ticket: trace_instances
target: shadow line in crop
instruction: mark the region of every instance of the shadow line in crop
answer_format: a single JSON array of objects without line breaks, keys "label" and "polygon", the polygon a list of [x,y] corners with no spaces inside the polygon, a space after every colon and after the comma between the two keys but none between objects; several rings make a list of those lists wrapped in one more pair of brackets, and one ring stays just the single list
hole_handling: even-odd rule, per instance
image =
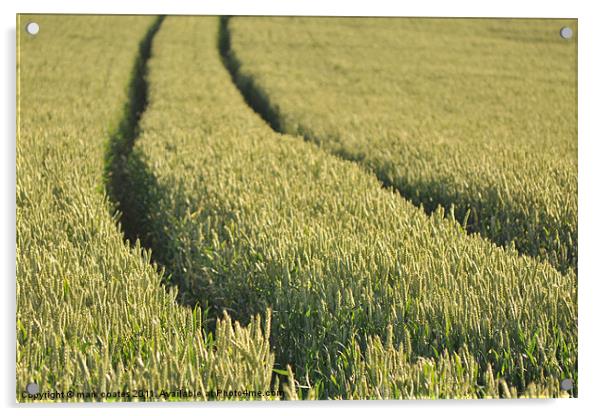
[{"label": "shadow line in crop", "polygon": [[276,132],[284,133],[284,129],[280,122],[281,118],[277,110],[270,101],[266,93],[257,84],[252,77],[240,72],[240,62],[235,55],[231,48],[231,39],[228,25],[230,16],[220,16],[218,45],[222,62],[230,75],[233,82],[241,94],[248,106],[253,110]]},{"label": "shadow line in crop", "polygon": [[[151,260],[165,271],[164,283],[172,284],[181,289],[179,279],[173,279],[169,264],[160,255],[164,240],[159,241],[152,232],[154,221],[164,221],[165,213],[160,208],[161,197],[167,193],[161,186],[139,152],[133,150],[140,133],[139,123],[148,105],[148,61],[151,57],[153,40],[160,28],[165,16],[158,16],[139,45],[139,52],[134,65],[128,89],[128,99],[124,105],[122,117],[116,129],[110,137],[105,155],[105,166],[104,177],[105,187],[126,240],[133,246],[139,241],[141,246],[151,251]],[[182,304],[191,305],[195,303],[185,297],[183,290],[178,290],[178,299]]]},{"label": "shadow line in crop", "polygon": [[[392,177],[385,167],[365,167],[366,163],[362,155],[354,154],[342,148],[326,150],[332,154],[345,160],[359,164],[376,177],[384,188],[392,190],[429,215],[442,207],[446,217],[459,223],[468,234],[477,233],[499,247],[513,246],[519,253],[549,262],[563,274],[572,270],[577,271],[577,259],[576,236],[566,224],[559,225],[554,232],[532,225],[535,217],[545,216],[546,212],[528,213],[507,208],[502,212],[492,213],[486,207],[495,207],[501,204],[492,193],[479,201],[471,201],[457,198],[455,190],[436,182],[411,183],[403,177]],[[231,36],[229,26],[230,17],[224,16],[220,19],[219,34],[219,49],[222,61],[229,73],[234,84],[240,92],[248,106],[256,112],[275,132],[300,136],[306,141],[319,145],[323,141],[305,126],[288,127],[277,105],[271,101],[269,96],[255,80],[253,76],[240,70],[242,64],[231,47]],[[568,235],[573,244],[562,244]]]},{"label": "shadow line in crop", "polygon": [[151,55],[152,42],[162,23],[164,16],[158,16],[139,45],[139,52],[135,62],[128,90],[128,100],[124,105],[123,114],[115,132],[111,135],[105,157],[105,184],[109,197],[119,212],[121,226],[126,238],[133,243],[139,235],[139,210],[131,210],[129,194],[131,190],[128,185],[129,180],[128,159],[132,151],[133,145],[140,133],[139,122],[148,104],[148,84],[147,79],[148,67],[147,63]]},{"label": "shadow line in crop", "polygon": [[[222,304],[213,300],[208,289],[200,291],[187,276],[185,265],[190,264],[189,257],[204,249],[200,239],[198,227],[187,227],[188,234],[184,235],[181,227],[173,224],[187,221],[185,212],[172,212],[174,205],[178,207],[186,206],[186,193],[180,190],[182,183],[160,183],[148,164],[144,155],[134,146],[140,134],[139,123],[148,105],[148,62],[152,54],[152,45],[154,37],[160,28],[165,16],[159,16],[140,43],[138,56],[135,62],[128,90],[128,99],[124,106],[122,117],[116,129],[110,137],[105,155],[105,166],[104,177],[105,187],[124,235],[124,239],[132,245],[139,244],[150,252],[152,261],[163,273],[163,284],[177,288],[177,300],[181,305],[193,307],[200,306],[209,331],[215,330],[216,319],[221,317],[221,308],[228,309],[226,303]],[[198,243],[188,247],[191,251],[183,250],[178,241],[182,239]],[[173,234],[167,230],[176,230]],[[200,292],[206,296],[198,296]]]}]

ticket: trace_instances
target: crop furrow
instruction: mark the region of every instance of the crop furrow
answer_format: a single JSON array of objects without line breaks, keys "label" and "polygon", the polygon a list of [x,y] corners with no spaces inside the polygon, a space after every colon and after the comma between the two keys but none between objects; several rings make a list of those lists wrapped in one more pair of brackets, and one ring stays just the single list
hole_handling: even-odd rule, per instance
[{"label": "crop furrow", "polygon": [[[131,196],[134,191],[130,184],[131,171],[128,167],[128,162],[134,143],[140,132],[139,122],[148,104],[148,60],[150,59],[153,39],[160,27],[165,16],[159,16],[153,24],[140,44],[139,49],[128,90],[128,100],[124,107],[123,116],[115,132],[110,139],[105,162],[105,175],[107,191],[120,215],[120,221],[125,237],[132,244],[145,235],[141,230],[142,224],[138,221],[142,218],[141,207],[133,205]],[[142,239],[143,246],[149,247],[147,242]]]},{"label": "crop furrow", "polygon": [[[524,120],[518,108],[538,101],[521,91],[531,91],[547,104],[556,101],[544,83],[506,81],[514,73],[506,68],[499,69],[501,81],[490,74],[492,64],[486,62],[482,77],[475,68],[447,67],[455,55],[451,51],[447,59],[426,57],[416,44],[403,44],[398,37],[416,35],[415,43],[424,42],[421,32],[429,29],[428,23],[414,23],[412,19],[381,20],[376,24],[367,19],[306,19],[263,18],[230,20],[223,17],[220,26],[220,50],[224,64],[248,105],[277,132],[302,137],[341,158],[356,163],[376,177],[385,188],[393,190],[431,216],[440,206],[469,233],[477,233],[500,247],[513,247],[521,253],[550,263],[563,273],[573,274],[577,268],[576,181],[571,125],[572,112],[546,108],[542,102],[532,110],[540,114],[538,120]],[[471,50],[461,34],[447,37],[429,33],[433,40],[423,46],[428,51],[453,40],[468,55]],[[475,83],[485,79],[498,88],[487,90],[456,86],[471,82]],[[502,51],[496,53],[514,62],[524,62],[525,53]],[[570,94],[570,82],[563,82],[568,70],[558,74],[563,83],[557,95]],[[485,102],[480,118],[474,108],[475,94]],[[432,62],[434,74],[422,74],[414,69]],[[544,58],[553,57],[558,45],[550,40]],[[519,138],[516,144],[505,144],[509,131]],[[475,24],[473,30],[484,30],[494,24]],[[477,49],[473,48],[489,60],[500,58]],[[492,32],[484,31],[482,43],[488,42]],[[473,76],[459,81],[463,70]],[[530,148],[539,140],[546,144],[535,149]],[[430,89],[417,93],[424,82]],[[354,24],[356,29],[342,36]],[[383,47],[374,43],[378,36]],[[469,113],[459,114],[467,106]],[[459,23],[448,30],[462,27]],[[522,92],[509,93],[514,88]]]}]

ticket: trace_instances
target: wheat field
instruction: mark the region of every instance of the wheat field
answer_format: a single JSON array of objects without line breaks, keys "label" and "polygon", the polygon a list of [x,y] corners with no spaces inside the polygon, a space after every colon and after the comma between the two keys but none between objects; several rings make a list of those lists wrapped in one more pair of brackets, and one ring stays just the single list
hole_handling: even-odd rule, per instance
[{"label": "wheat field", "polygon": [[[17,253],[17,401],[104,401],[577,397],[577,186],[575,77],[576,42],[546,36],[557,25],[576,25],[575,21],[291,18],[19,15],[19,27],[34,19],[42,28],[36,37],[18,31]],[[560,56],[569,64],[555,72],[546,70]],[[30,395],[25,387],[35,381],[41,393]],[[572,390],[560,388],[565,378],[573,381]]]}]

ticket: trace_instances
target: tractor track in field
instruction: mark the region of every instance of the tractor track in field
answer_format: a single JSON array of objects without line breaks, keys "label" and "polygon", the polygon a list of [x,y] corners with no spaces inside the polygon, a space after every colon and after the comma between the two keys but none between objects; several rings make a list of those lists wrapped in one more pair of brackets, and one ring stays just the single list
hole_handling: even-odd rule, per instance
[{"label": "tractor track in field", "polygon": [[[139,44],[139,51],[128,87],[128,99],[124,106],[123,115],[115,132],[111,135],[105,157],[105,186],[125,239],[132,246],[139,244],[150,252],[151,260],[163,273],[163,284],[177,288],[177,300],[182,306],[196,307],[200,302],[190,295],[185,283],[170,264],[171,259],[165,257],[165,244],[169,244],[169,240],[163,235],[159,236],[153,233],[153,223],[157,221],[165,221],[165,213],[159,206],[160,197],[167,192],[158,182],[156,177],[138,152],[134,151],[134,146],[141,132],[140,122],[149,104],[148,62],[152,55],[152,45],[155,36],[159,31],[166,16],[159,15]],[[215,324],[215,320],[211,320],[211,324]]]},{"label": "tractor track in field", "polygon": [[[307,132],[295,134],[286,130],[279,110],[261,86],[255,81],[254,77],[239,70],[242,64],[231,47],[231,36],[229,26],[230,16],[221,16],[219,30],[219,50],[223,64],[229,73],[233,83],[239,91],[247,105],[277,133],[298,137],[319,147],[320,139]],[[403,188],[394,184],[386,175],[363,166],[361,159],[344,151],[333,151],[322,149],[330,154],[343,160],[357,164],[366,172],[375,177],[383,188],[394,192],[430,216],[442,208],[446,217],[458,223],[467,234],[478,234],[484,239],[498,247],[505,249],[508,243],[496,240],[479,232],[471,223],[477,216],[478,212],[469,210],[465,211],[461,210],[453,204],[449,207],[438,202],[442,198],[434,198],[430,204],[416,198],[410,191],[404,193]],[[522,255],[534,258],[540,261],[546,261],[518,247],[514,248]],[[554,266],[558,270],[564,274],[567,270]]]},{"label": "tractor track in field", "polygon": [[[128,99],[124,106],[123,114],[117,128],[110,137],[105,157],[105,186],[125,239],[130,245],[135,246],[137,242],[151,253],[151,261],[159,266],[165,272],[164,283],[179,286],[179,282],[171,280],[171,272],[166,262],[162,261],[156,242],[149,235],[149,213],[155,207],[156,197],[161,191],[153,174],[146,165],[132,149],[141,132],[140,121],[148,106],[148,62],[152,55],[152,45],[155,36],[158,32],[165,17],[161,14],[150,27],[139,45],[139,50],[128,87]],[[194,306],[192,302],[179,289],[178,299],[182,305]]]},{"label": "tractor track in field", "polygon": [[132,212],[128,203],[128,179],[129,173],[127,164],[135,142],[140,134],[139,122],[148,105],[148,61],[151,56],[152,43],[155,35],[159,30],[165,16],[158,16],[139,45],[139,52],[134,65],[130,82],[128,86],[128,100],[125,104],[123,114],[116,131],[111,135],[105,161],[105,177],[106,185],[109,196],[121,215],[120,222],[126,238],[132,243],[139,237],[139,231],[136,222],[137,212]]},{"label": "tractor track in field", "polygon": [[[219,34],[219,48],[222,62],[229,73],[233,83],[240,93],[247,105],[277,133],[297,137],[302,139],[306,142],[314,144],[319,141],[307,134],[302,135],[290,133],[284,128],[279,111],[271,101],[267,93],[255,82],[254,78],[240,71],[241,63],[231,48],[231,39],[228,25],[230,17],[224,16],[220,19]],[[376,177],[383,188],[393,191],[419,208],[421,207],[405,195],[386,178],[381,175],[366,168],[360,162],[362,161],[345,153],[334,152],[324,149],[322,149],[333,156],[345,161],[355,163],[367,173]],[[423,205],[422,208],[429,215],[435,211],[436,207],[431,208]],[[463,227],[470,234],[470,229],[464,226]]]}]

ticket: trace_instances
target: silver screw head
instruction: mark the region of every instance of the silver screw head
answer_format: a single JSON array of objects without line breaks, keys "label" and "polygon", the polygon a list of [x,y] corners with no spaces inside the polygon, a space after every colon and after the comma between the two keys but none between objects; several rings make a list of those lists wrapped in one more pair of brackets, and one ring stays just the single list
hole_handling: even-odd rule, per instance
[{"label": "silver screw head", "polygon": [[32,383],[28,383],[26,387],[26,392],[29,394],[34,395],[39,393],[40,391],[39,385],[37,383],[33,382]]},{"label": "silver screw head", "polygon": [[39,24],[35,22],[28,22],[25,28],[28,34],[32,35],[36,35],[39,32],[40,28]]},{"label": "silver screw head", "polygon": [[570,390],[573,388],[573,381],[570,379],[563,379],[560,384],[560,388],[565,391]]},{"label": "silver screw head", "polygon": [[573,36],[573,32],[571,28],[569,27],[562,27],[560,31],[560,36],[564,39],[569,39]]}]

